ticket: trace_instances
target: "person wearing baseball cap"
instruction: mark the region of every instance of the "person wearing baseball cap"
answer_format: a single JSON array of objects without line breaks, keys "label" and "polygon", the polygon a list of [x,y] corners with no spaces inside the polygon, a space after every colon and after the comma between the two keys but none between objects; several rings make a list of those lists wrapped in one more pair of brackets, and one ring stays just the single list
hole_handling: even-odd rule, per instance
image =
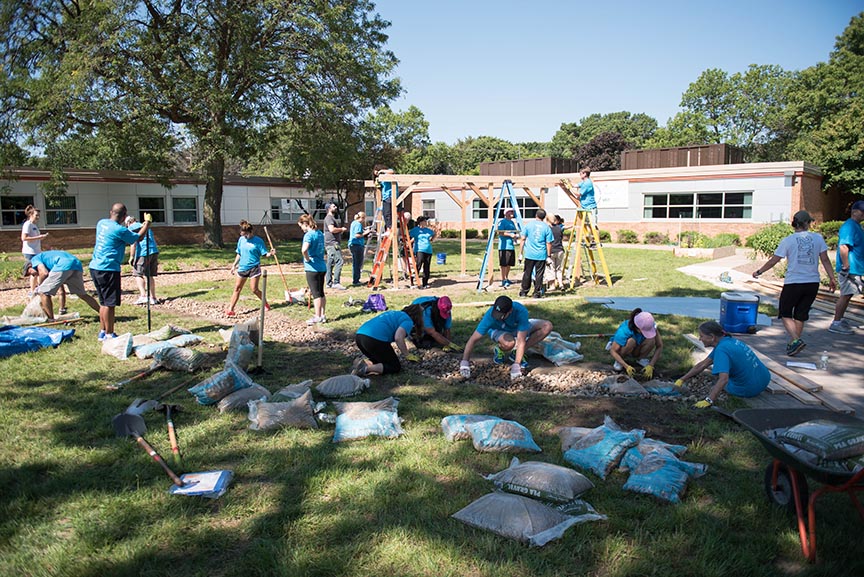
[{"label": "person wearing baseball cap", "polygon": [[519,235],[516,224],[513,219],[515,213],[513,208],[505,209],[504,218],[498,223],[497,234],[499,238],[499,264],[501,271],[501,287],[506,288],[513,284],[509,279],[509,274],[511,269],[516,263],[515,239],[519,239]]},{"label": "person wearing baseball cap", "polygon": [[787,356],[795,356],[807,346],[801,338],[805,322],[809,319],[809,311],[818,293],[820,285],[819,263],[821,262],[829,280],[829,289],[833,292],[836,287],[835,278],[827,252],[828,248],[824,239],[819,233],[808,231],[814,219],[807,211],[801,210],[796,212],[792,219],[793,233],[781,240],[772,257],[752,274],[756,279],[777,264],[782,258],[786,258],[787,268],[784,278],[784,283],[779,300],[779,315],[789,338],[786,350]]},{"label": "person wearing baseball cap", "polygon": [[39,253],[23,265],[23,277],[37,278],[39,282],[35,293],[40,297],[40,306],[48,319],[54,319],[52,298],[64,285],[68,287],[70,293],[77,296],[97,313],[101,312],[99,303],[87,293],[84,287],[83,272],[83,266],[80,260],[69,252],[56,250],[50,250]]},{"label": "person wearing baseball cap", "polygon": [[554,328],[550,321],[538,319],[531,319],[525,306],[505,296],[499,296],[490,309],[486,312],[472,335],[466,344],[460,366],[460,374],[467,379],[471,377],[470,360],[472,349],[484,336],[488,336],[496,345],[493,352],[493,360],[495,364],[511,363],[510,370],[511,381],[520,378],[523,370],[528,366],[524,358],[527,350],[544,339]]},{"label": "person wearing baseball cap", "polygon": [[861,277],[864,273],[864,232],[861,227],[861,223],[864,218],[864,200],[857,200],[850,206],[850,218],[841,225],[838,234],[836,265],[836,270],[839,282],[840,294],[835,305],[834,319],[827,330],[831,332],[841,334],[855,334],[854,328],[843,318],[852,296],[864,294],[864,282]]},{"label": "person wearing baseball cap", "polygon": [[423,296],[411,302],[424,308],[423,327],[423,334],[415,342],[416,348],[429,348],[439,345],[447,352],[452,351],[457,352],[462,351],[462,347],[451,341],[452,311],[452,301],[448,296]]},{"label": "person wearing baseball cap", "polygon": [[662,353],[663,342],[652,313],[644,312],[641,308],[637,308],[630,312],[629,319],[621,323],[606,347],[613,359],[613,369],[619,372],[623,370],[632,378],[636,373],[636,369],[625,361],[625,358],[635,358],[643,368],[642,374],[647,378],[653,378],[654,368]]}]

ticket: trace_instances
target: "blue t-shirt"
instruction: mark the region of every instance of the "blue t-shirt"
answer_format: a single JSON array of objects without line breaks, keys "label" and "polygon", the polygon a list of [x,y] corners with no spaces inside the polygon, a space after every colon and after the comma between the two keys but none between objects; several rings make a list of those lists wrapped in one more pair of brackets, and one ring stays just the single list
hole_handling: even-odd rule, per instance
[{"label": "blue t-shirt", "polygon": [[96,240],[93,252],[93,256],[89,266],[90,270],[109,271],[120,271],[125,254],[125,247],[139,241],[139,236],[124,226],[111,219],[101,219],[96,226]]},{"label": "blue t-shirt", "polygon": [[349,238],[348,245],[350,246],[354,245],[365,246],[365,237],[361,236],[357,237],[358,233],[362,235],[363,231],[363,223],[359,220],[355,220],[350,224],[349,234]]},{"label": "blue t-shirt", "polygon": [[268,251],[262,239],[256,236],[249,239],[241,235],[237,242],[236,253],[240,255],[240,259],[237,266],[237,271],[245,271],[250,270],[260,265],[260,258],[268,253]]},{"label": "blue t-shirt", "polygon": [[[864,275],[864,231],[859,223],[850,218],[840,227],[838,235],[838,248],[841,244],[850,246],[848,259],[850,268],[849,274],[856,275]],[[840,273],[842,266],[842,261],[838,254],[836,265],[836,271]]]},{"label": "blue t-shirt", "polygon": [[392,194],[393,182],[381,182],[382,201],[390,200]]},{"label": "blue t-shirt", "polygon": [[590,178],[583,180],[579,185],[580,201],[583,210],[593,210],[597,208],[595,197],[594,185]]},{"label": "blue t-shirt", "polygon": [[[424,314],[423,318],[424,322],[424,328],[435,328],[432,318],[432,308],[438,305],[437,303],[430,306],[424,307]],[[430,296],[425,297],[420,297],[414,300],[411,304],[423,305],[425,303],[431,302],[435,303],[438,297]],[[448,329],[452,327],[452,313],[451,316],[446,319],[442,319],[445,323],[443,328]]]},{"label": "blue t-shirt", "polygon": [[414,241],[414,252],[432,254],[432,239],[435,234],[434,230],[421,226],[416,226],[409,231],[409,235]]},{"label": "blue t-shirt", "polygon": [[413,322],[409,316],[402,311],[386,311],[370,319],[361,325],[357,330],[357,334],[365,335],[380,341],[389,342],[394,342],[396,332],[401,326],[409,335],[413,327]]},{"label": "blue t-shirt", "polygon": [[[515,250],[515,246],[514,237],[502,235],[499,235],[499,250]],[[498,231],[517,231],[516,223],[511,219],[504,218],[498,223]]]},{"label": "blue t-shirt", "polygon": [[311,272],[326,272],[325,248],[324,241],[324,234],[319,230],[308,230],[304,235],[302,242],[309,244],[307,252],[310,259],[309,261],[304,261],[304,271]]},{"label": "blue t-shirt", "polygon": [[525,239],[524,250],[524,255],[525,259],[534,260],[545,260],[548,256],[547,243],[552,243],[554,239],[550,226],[542,221],[535,219],[525,223],[521,235]]},{"label": "blue t-shirt", "polygon": [[521,331],[530,331],[531,327],[528,311],[521,303],[513,302],[513,308],[508,317],[501,321],[493,319],[492,314],[494,307],[492,307],[485,313],[475,331],[484,335],[488,335],[491,330],[500,330],[514,334]]},{"label": "blue t-shirt", "polygon": [[610,341],[616,343],[623,348],[631,337],[635,340],[637,346],[645,341],[645,337],[638,331],[632,331],[629,325],[629,321],[625,321],[620,324],[612,338]]},{"label": "blue t-shirt", "polygon": [[[159,252],[152,230],[150,228],[144,238],[136,243],[135,255],[136,259],[159,253]],[[138,222],[136,222],[129,226],[130,231],[136,232],[141,229],[143,225]]]},{"label": "blue t-shirt", "polygon": [[709,356],[713,360],[712,374],[729,373],[729,381],[726,387],[727,392],[733,395],[741,397],[750,397],[758,395],[766,388],[770,380],[770,372],[747,345],[739,340],[726,336],[719,341]]},{"label": "blue t-shirt", "polygon": [[31,260],[31,264],[35,269],[40,264],[44,265],[50,272],[77,271],[83,271],[83,267],[81,261],[73,255],[64,251],[53,250],[46,251],[34,256]]}]

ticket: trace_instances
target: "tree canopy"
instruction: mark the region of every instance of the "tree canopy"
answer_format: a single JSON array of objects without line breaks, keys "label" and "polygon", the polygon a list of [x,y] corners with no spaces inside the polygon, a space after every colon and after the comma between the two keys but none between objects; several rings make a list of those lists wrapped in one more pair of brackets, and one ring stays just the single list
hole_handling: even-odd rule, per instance
[{"label": "tree canopy", "polygon": [[383,48],[387,38],[383,31],[390,25],[375,13],[373,4],[365,0],[345,0],[335,3],[312,0],[92,0],[88,2],[23,0],[3,3],[0,9],[0,63],[2,67],[0,125],[5,143],[26,137],[36,147],[78,136],[113,135],[138,125],[152,138],[163,138],[167,144],[178,135],[196,144],[201,170],[207,180],[204,211],[205,244],[221,245],[222,184],[227,157],[248,157],[264,128],[291,120],[293,130],[357,123],[363,112],[379,106],[400,93],[399,82],[390,75],[397,61],[394,55]]}]

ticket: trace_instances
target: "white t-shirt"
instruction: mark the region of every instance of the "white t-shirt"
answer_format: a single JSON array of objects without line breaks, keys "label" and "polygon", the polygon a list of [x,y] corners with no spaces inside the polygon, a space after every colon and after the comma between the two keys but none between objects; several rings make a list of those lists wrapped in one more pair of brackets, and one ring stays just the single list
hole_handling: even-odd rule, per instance
[{"label": "white t-shirt", "polygon": [[[41,253],[41,239],[37,239],[35,240],[22,242],[22,254],[35,255]],[[28,220],[23,223],[22,230],[23,235],[31,238],[40,235],[40,231],[36,224]]]},{"label": "white t-shirt", "polygon": [[818,268],[820,260],[820,254],[827,251],[827,246],[822,236],[817,233],[806,231],[794,233],[784,238],[780,243],[774,254],[787,260],[787,269],[784,284],[798,284],[820,282],[820,276]]}]

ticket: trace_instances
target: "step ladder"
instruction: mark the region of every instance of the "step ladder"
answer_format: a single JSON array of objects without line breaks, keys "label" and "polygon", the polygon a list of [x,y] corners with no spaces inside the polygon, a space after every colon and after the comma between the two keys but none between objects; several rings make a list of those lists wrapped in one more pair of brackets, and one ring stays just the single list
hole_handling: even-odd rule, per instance
[{"label": "step ladder", "polygon": [[[489,259],[498,254],[494,246],[498,239],[498,228],[505,209],[513,209],[515,218],[517,223],[517,231],[521,231],[524,227],[517,199],[510,180],[505,180],[502,184],[501,193],[495,204],[495,210],[492,227],[490,231],[486,249],[481,266],[477,286],[477,292],[485,290],[485,285],[491,284],[491,280],[494,274],[494,260],[490,263]],[[487,282],[487,266],[489,266],[489,270],[488,275],[489,279]],[[506,200],[508,206],[504,206]]]},{"label": "step ladder", "polygon": [[[382,218],[378,234],[379,244],[377,248],[369,281],[366,286],[374,290],[379,289],[385,265],[386,265],[394,235],[393,230],[384,236]],[[416,260],[406,221],[403,214],[398,214],[397,219],[397,227],[398,241],[403,249],[408,270],[404,271],[411,287],[418,285],[419,276],[417,271]],[[394,278],[398,278],[399,270],[399,263],[394,261],[391,265],[391,273]]]},{"label": "step ladder", "polygon": [[[565,253],[565,276],[571,289],[575,288],[577,279],[586,278],[599,285],[601,280],[605,280],[607,288],[612,286],[611,278],[601,246],[599,232],[593,219],[591,211],[578,210],[576,216]],[[599,273],[602,268],[602,277]]]}]

